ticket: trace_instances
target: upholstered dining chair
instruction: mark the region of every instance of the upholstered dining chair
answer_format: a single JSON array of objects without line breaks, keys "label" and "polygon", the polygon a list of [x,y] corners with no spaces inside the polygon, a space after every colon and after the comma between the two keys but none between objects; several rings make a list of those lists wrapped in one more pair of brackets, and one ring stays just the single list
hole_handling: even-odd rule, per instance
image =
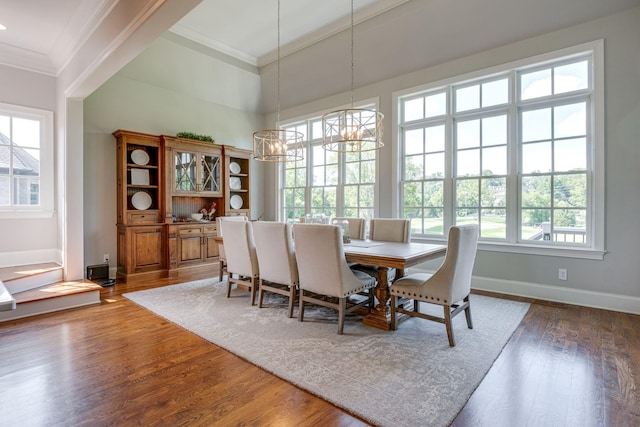
[{"label": "upholstered dining chair", "polygon": [[[363,272],[351,270],[347,264],[344,253],[342,237],[342,227],[335,225],[313,224],[294,224],[293,229],[295,244],[295,251],[299,274],[299,309],[298,318],[301,323],[304,319],[304,306],[306,302],[338,310],[338,334],[343,334],[345,314],[349,313],[368,304],[370,310],[373,306],[373,289],[376,284],[375,279]],[[349,298],[363,292],[367,292],[368,298],[358,302],[354,302]]]},{"label": "upholstered dining chair", "polygon": [[353,239],[360,240],[365,239],[365,233],[366,219],[362,218],[348,217],[336,217],[331,221],[341,221],[345,220],[348,221],[350,238]]},{"label": "upholstered dining chair", "polygon": [[[223,242],[218,245],[219,259],[219,281],[222,281],[224,274],[227,273],[226,268],[226,255]],[[248,221],[248,217],[243,215],[238,215],[236,216],[222,216],[216,217],[217,229],[218,236],[222,238],[222,231],[221,222],[226,220],[235,221],[241,221],[245,222]]]},{"label": "upholstered dining chair", "polygon": [[[445,258],[439,269],[434,274],[415,273],[399,279],[390,286],[391,302],[391,329],[397,330],[397,312],[408,315],[438,322],[445,324],[450,346],[456,346],[451,321],[459,312],[464,311],[468,328],[473,329],[469,299],[471,278],[476,254],[479,228],[477,223],[450,227],[448,235],[448,243]],[[443,306],[444,314],[443,318],[419,312],[420,302],[424,302]],[[404,298],[413,299],[413,312],[398,305],[398,298]]]},{"label": "upholstered dining chair", "polygon": [[[406,243],[410,241],[410,220],[406,219],[388,219],[377,218],[369,220],[369,240]],[[377,267],[368,265],[359,264],[351,266],[354,269],[362,271],[372,276],[378,280],[379,278]],[[388,274],[388,280],[393,281],[396,276],[396,269],[389,269]]]},{"label": "upholstered dining chair", "polygon": [[224,243],[226,256],[228,280],[227,295],[229,299],[231,290],[233,284],[242,285],[249,287],[251,295],[250,300],[251,305],[255,305],[255,298],[259,273],[259,266],[253,237],[252,224],[246,221],[222,221],[221,224],[224,237]]},{"label": "upholstered dining chair", "polygon": [[288,317],[293,317],[293,313],[298,282],[298,272],[293,243],[291,225],[277,222],[258,221],[253,223],[253,229],[260,274],[259,278],[258,305],[262,309],[264,292],[270,292],[289,297],[288,312]]}]

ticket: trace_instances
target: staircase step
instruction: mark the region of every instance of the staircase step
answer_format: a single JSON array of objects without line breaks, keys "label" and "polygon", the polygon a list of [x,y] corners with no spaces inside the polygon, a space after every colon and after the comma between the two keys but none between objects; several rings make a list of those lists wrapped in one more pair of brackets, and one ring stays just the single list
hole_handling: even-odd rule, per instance
[{"label": "staircase step", "polygon": [[77,281],[59,282],[16,293],[12,295],[16,302],[16,309],[14,310],[0,312],[0,322],[4,321],[11,320],[83,306],[87,305],[100,303],[100,291],[102,287],[95,283],[88,281],[83,280]]},{"label": "staircase step", "polygon": [[63,277],[62,267],[56,263],[44,263],[38,264],[6,267],[0,268],[0,279],[4,284],[5,288],[13,295],[14,294],[61,281]]}]

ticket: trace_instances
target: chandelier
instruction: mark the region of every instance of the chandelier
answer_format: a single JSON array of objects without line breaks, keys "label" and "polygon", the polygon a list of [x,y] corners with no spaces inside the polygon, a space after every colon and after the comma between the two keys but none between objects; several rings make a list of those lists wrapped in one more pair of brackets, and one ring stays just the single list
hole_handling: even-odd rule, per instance
[{"label": "chandelier", "polygon": [[323,139],[322,144],[323,148],[330,151],[345,152],[359,152],[379,149],[385,145],[382,141],[383,131],[383,114],[375,110],[354,108],[353,94],[354,90],[354,1],[351,0],[351,108],[338,110],[327,113],[322,116]]},{"label": "chandelier", "polygon": [[303,160],[303,133],[290,130],[280,129],[280,26],[280,0],[278,0],[277,7],[277,79],[276,125],[274,129],[270,129],[259,131],[253,133],[253,155],[256,160],[270,162],[281,162],[298,161]]}]

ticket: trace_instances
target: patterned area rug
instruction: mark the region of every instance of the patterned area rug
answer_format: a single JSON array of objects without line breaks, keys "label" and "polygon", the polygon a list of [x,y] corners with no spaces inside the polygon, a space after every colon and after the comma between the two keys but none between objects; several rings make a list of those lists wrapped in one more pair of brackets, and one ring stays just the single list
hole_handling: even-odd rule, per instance
[{"label": "patterned area rug", "polygon": [[165,318],[268,371],[376,425],[385,426],[446,426],[450,424],[487,372],[528,310],[529,304],[471,294],[471,304],[474,330],[467,329],[464,315],[457,316],[453,321],[457,347],[449,348],[444,324],[413,318],[400,324],[398,331],[388,332],[365,326],[357,315],[346,319],[343,336],[337,335],[337,316],[330,309],[305,307],[305,321],[301,323],[295,318],[286,318],[286,302],[279,296],[270,294],[263,309],[248,305],[249,293],[234,289],[230,299],[225,298],[226,282],[209,279],[126,294],[127,298]]}]

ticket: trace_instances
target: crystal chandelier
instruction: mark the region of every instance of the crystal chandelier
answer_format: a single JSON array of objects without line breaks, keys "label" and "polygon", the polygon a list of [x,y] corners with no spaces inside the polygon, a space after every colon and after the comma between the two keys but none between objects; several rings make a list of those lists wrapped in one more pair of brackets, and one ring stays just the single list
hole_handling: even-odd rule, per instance
[{"label": "crystal chandelier", "polygon": [[253,133],[253,155],[256,160],[270,162],[279,162],[298,161],[303,160],[303,134],[300,132],[282,129],[280,129],[280,26],[280,0],[278,0],[277,13],[277,87],[276,125],[274,129],[270,129],[259,131]]},{"label": "crystal chandelier", "polygon": [[385,145],[382,141],[383,131],[383,114],[375,110],[354,108],[353,96],[354,88],[354,1],[351,0],[351,108],[338,110],[327,113],[322,116],[323,140],[322,144],[323,148],[330,151],[345,152],[359,152],[379,149]]}]

